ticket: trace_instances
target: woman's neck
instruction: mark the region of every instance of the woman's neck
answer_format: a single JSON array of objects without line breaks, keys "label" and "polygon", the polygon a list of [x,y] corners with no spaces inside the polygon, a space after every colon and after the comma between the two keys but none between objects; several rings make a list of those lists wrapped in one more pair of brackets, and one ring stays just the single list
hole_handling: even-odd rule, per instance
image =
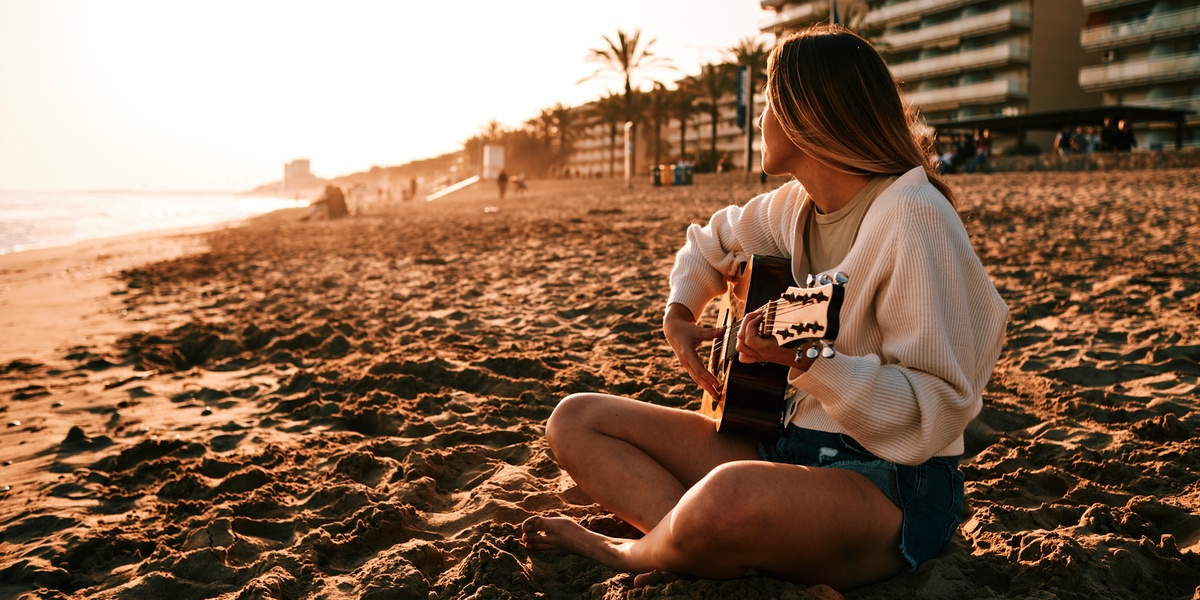
[{"label": "woman's neck", "polygon": [[820,165],[803,174],[798,173],[794,174],[797,179],[804,187],[820,213],[825,214],[833,213],[844,207],[873,179],[874,175],[858,175],[846,173]]}]

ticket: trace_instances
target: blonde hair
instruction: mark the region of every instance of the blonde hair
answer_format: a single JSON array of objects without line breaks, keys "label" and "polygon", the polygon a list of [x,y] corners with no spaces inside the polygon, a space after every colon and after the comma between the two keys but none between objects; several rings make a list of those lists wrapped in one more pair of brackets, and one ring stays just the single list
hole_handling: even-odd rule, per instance
[{"label": "blonde hair", "polygon": [[789,139],[805,153],[827,166],[847,173],[898,175],[918,166],[923,167],[930,181],[954,204],[954,194],[934,169],[934,143],[919,122],[917,112],[904,103],[900,89],[880,55],[866,40],[840,26],[820,25],[796,32],[774,47],[768,57],[768,102]]}]

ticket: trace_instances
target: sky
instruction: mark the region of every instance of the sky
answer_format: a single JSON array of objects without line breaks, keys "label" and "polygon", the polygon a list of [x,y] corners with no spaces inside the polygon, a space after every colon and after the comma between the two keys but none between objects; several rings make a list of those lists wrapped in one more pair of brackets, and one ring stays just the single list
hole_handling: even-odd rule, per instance
[{"label": "sky", "polygon": [[393,166],[454,151],[494,120],[512,129],[558,103],[574,107],[622,89],[617,75],[594,77],[598,65],[586,60],[589,49],[604,46],[602,37],[639,28],[655,54],[671,60],[676,70],[654,74],[665,83],[698,73],[702,64],[727,60],[726,50],[748,36],[761,39],[756,23],[768,15],[757,0],[378,0],[374,1],[240,0],[0,0],[0,190],[242,191],[281,179],[285,162],[307,157],[316,176],[329,178],[382,166]]}]

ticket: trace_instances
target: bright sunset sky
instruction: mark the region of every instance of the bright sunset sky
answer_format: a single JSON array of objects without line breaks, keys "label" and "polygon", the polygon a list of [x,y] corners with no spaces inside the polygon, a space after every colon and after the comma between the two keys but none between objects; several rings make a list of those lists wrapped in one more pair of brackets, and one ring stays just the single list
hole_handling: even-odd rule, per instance
[{"label": "bright sunset sky", "polygon": [[757,0],[395,0],[383,1],[0,0],[0,190],[88,190],[239,191],[281,179],[284,162],[308,157],[317,176],[331,177],[451,152],[493,120],[513,128],[558,102],[574,107],[621,88],[616,77],[576,84],[597,68],[584,60],[589,48],[602,46],[601,36],[641,27],[644,39],[656,38],[655,53],[673,60],[679,72],[658,75],[665,82],[698,72],[701,63],[723,60],[722,51],[757,33],[757,22],[767,15]]}]

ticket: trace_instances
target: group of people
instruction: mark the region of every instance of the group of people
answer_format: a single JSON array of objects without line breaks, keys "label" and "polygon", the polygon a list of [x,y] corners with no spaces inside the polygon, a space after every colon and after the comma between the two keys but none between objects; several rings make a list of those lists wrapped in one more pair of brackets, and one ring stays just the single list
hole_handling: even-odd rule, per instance
[{"label": "group of people", "polygon": [[937,171],[934,141],[922,133],[884,61],[866,40],[839,26],[820,26],[792,34],[769,52],[765,107],[759,119],[763,172],[792,177],[782,187],[717,211],[706,224],[692,224],[675,259],[662,325],[665,339],[700,390],[720,399],[725,385],[698,354],[702,343],[724,337],[726,332],[696,322],[707,304],[741,278],[752,255],[788,258],[794,279],[846,274],[836,354],[823,353],[811,343],[786,347],[760,330],[764,317],[759,307],[749,306],[736,335],[737,361],[786,365],[788,388],[773,435],[757,440],[717,430],[715,419],[700,413],[602,393],[577,393],[562,399],[548,419],[545,436],[557,462],[589,497],[642,532],[640,538],[615,538],[592,531],[570,518],[537,515],[524,521],[521,540],[528,549],[572,552],[637,575],[635,586],[678,575],[726,579],[758,573],[847,591],[910,570],[939,554],[959,529],[964,499],[964,476],[958,465],[967,424],[981,412],[983,392],[1002,348],[1008,311],[974,250],[955,207],[955,195]]},{"label": "group of people", "polygon": [[939,143],[940,151],[936,158],[936,169],[939,174],[950,174],[962,172],[973,173],[985,169],[992,152],[992,141],[988,128],[965,134],[951,134],[945,143]]},{"label": "group of people", "polygon": [[1111,118],[1106,117],[1099,129],[1092,127],[1077,126],[1073,129],[1068,125],[1064,125],[1055,138],[1053,152],[1060,155],[1076,153],[1111,152],[1116,151],[1130,151],[1137,147],[1137,141],[1129,123],[1123,119],[1119,120],[1114,128]]}]

